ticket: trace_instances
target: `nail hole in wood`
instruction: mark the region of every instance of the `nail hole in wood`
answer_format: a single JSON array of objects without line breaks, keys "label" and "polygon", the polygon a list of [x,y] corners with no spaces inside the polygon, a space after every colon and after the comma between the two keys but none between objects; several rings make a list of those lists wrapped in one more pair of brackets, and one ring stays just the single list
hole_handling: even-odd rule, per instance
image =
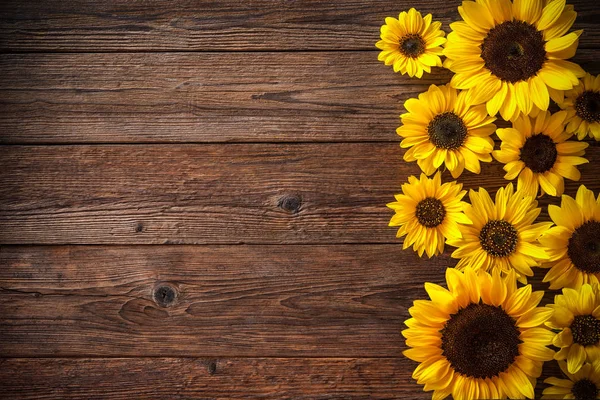
[{"label": "nail hole in wood", "polygon": [[278,206],[284,210],[293,213],[299,212],[302,204],[302,198],[298,195],[295,194],[291,195],[285,195],[279,199]]},{"label": "nail hole in wood", "polygon": [[143,232],[144,228],[144,225],[142,223],[138,223],[135,228],[135,232],[139,233]]},{"label": "nail hole in wood", "polygon": [[169,284],[161,283],[155,287],[153,294],[153,298],[156,304],[162,307],[169,307],[173,305],[176,301],[178,296],[176,288]]},{"label": "nail hole in wood", "polygon": [[207,367],[208,372],[210,375],[214,375],[216,373],[217,369],[217,365],[216,361],[212,361],[212,360],[208,362]]}]

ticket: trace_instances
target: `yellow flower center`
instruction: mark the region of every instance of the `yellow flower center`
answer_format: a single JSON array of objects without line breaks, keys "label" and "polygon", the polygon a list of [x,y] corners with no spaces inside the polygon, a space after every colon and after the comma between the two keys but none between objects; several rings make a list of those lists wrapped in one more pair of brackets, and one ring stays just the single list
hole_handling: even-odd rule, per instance
[{"label": "yellow flower center", "polygon": [[558,155],[555,142],[550,137],[544,134],[536,134],[526,139],[526,140],[520,152],[520,158],[525,164],[529,168],[536,173],[543,173],[550,170],[554,165]]},{"label": "yellow flower center", "polygon": [[597,387],[590,379],[584,378],[574,383],[573,388],[572,386],[571,392],[575,398],[575,400],[593,400],[597,399],[598,391]]},{"label": "yellow flower center", "polygon": [[575,106],[576,114],[582,119],[589,122],[600,122],[600,93],[595,91],[587,90],[580,94],[577,98],[575,102]]},{"label": "yellow flower center", "polygon": [[464,375],[475,378],[490,378],[496,376],[508,368],[519,354],[518,346],[522,342],[519,338],[520,334],[514,320],[502,308],[489,305],[472,303],[451,316],[442,331],[442,342],[441,347],[445,356],[455,371]]},{"label": "yellow flower center", "polygon": [[503,220],[490,220],[481,229],[479,237],[482,248],[489,254],[495,257],[504,257],[510,255],[515,251],[518,239],[518,233],[514,226],[508,222]]},{"label": "yellow flower center", "polygon": [[481,46],[481,56],[485,63],[486,68],[501,80],[513,83],[524,80],[536,75],[543,65],[546,59],[546,54],[542,32],[538,31],[533,25],[523,21],[506,21],[492,28],[488,33]]},{"label": "yellow flower center", "polygon": [[452,112],[446,112],[437,115],[432,119],[427,128],[430,142],[439,148],[454,150],[460,148],[463,144],[467,136],[467,128],[463,120],[458,116]]},{"label": "yellow flower center", "polygon": [[600,321],[591,315],[579,315],[574,317],[574,319],[570,326],[572,333],[574,343],[577,343],[583,346],[588,346],[596,344],[600,339]]},{"label": "yellow flower center", "polygon": [[585,223],[579,227],[574,231],[569,239],[567,253],[573,264],[576,268],[583,272],[593,274],[600,273],[600,222],[592,220]]},{"label": "yellow flower center", "polygon": [[399,48],[403,55],[407,57],[414,58],[420,57],[419,56],[424,53],[426,44],[422,37],[418,34],[408,34],[400,39]]},{"label": "yellow flower center", "polygon": [[438,199],[432,197],[428,197],[418,203],[416,207],[416,216],[419,223],[424,226],[428,228],[432,228],[438,226],[443,222],[446,212],[442,202]]}]

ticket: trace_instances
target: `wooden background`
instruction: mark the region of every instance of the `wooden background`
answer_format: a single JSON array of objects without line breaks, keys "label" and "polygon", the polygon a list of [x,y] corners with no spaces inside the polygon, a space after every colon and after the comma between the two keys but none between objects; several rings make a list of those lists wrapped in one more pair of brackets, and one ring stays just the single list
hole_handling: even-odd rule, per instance
[{"label": "wooden background", "polygon": [[[426,90],[429,84],[446,84],[452,74],[439,68],[420,80],[403,77],[377,61],[376,43],[383,19],[414,6],[447,24],[458,18],[458,1],[358,0],[319,1],[315,0],[106,0],[2,0],[0,12],[0,387],[9,398],[157,398],[366,399],[431,398],[409,377],[416,364],[400,356],[405,344],[399,333],[413,299],[424,298],[423,281],[443,282],[444,269],[455,262],[446,255],[428,261],[402,249],[393,229],[386,226],[392,212],[385,207],[409,175],[418,173],[417,165],[404,163],[395,130],[404,100]],[[571,0],[579,14],[575,27],[585,29],[575,60],[591,73],[600,73],[600,11],[595,0]],[[467,188],[486,187],[493,191],[504,183],[500,163],[485,164],[482,175],[464,174],[460,179]],[[599,192],[600,146],[593,144],[587,152],[592,163],[582,167],[582,183]],[[535,286],[543,289],[542,271],[538,271]],[[573,195],[578,185],[570,182],[566,192]]]}]

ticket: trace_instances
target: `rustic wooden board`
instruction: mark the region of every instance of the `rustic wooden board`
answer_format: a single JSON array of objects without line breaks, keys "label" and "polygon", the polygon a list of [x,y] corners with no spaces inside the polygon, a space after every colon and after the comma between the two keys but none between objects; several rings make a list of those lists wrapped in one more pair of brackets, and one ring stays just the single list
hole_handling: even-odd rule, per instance
[{"label": "rustic wooden board", "polygon": [[[4,393],[12,398],[27,399],[79,399],[83,397],[98,399],[129,399],[142,397],[146,399],[185,398],[219,399],[224,398],[250,398],[303,400],[308,399],[321,400],[342,398],[351,400],[368,399],[430,399],[432,394],[422,392],[420,387],[410,377],[412,369],[407,366],[408,360],[395,358],[230,358],[225,359],[173,358],[94,358],[88,359],[56,358],[50,359],[32,358],[3,360],[0,370],[0,384]],[[541,381],[548,376],[560,376],[561,372],[555,363],[545,363],[543,376],[537,381],[536,398],[540,396],[545,385]]]},{"label": "rustic wooden board", "polygon": [[445,268],[455,263],[446,256],[426,260],[396,245],[227,246],[4,246],[0,248],[0,295],[1,355],[17,357],[53,356],[141,356],[232,357],[244,356],[377,357],[399,357],[405,343],[400,333],[413,300],[427,296],[422,286],[425,281],[443,283]]},{"label": "rustic wooden board", "polygon": [[122,54],[42,54],[8,55],[0,59],[0,140],[5,143],[178,142],[353,141],[398,140],[395,130],[403,101],[426,90],[430,84],[450,81],[450,71],[440,69],[420,80],[403,79],[376,60],[376,52],[320,52],[316,53],[154,53]]},{"label": "rustic wooden board", "polygon": [[213,399],[312,399],[321,400],[339,398],[354,400],[365,399],[396,399],[400,398],[427,399],[432,396],[416,391],[417,386],[410,382],[410,373],[404,360],[396,359],[250,358],[213,359],[173,358],[120,358],[112,359],[12,359],[3,361],[0,371],[0,383],[6,396],[22,399],[47,399],[51,398],[70,399],[90,398],[99,399],[121,399],[128,400],[133,398],[156,399],[190,398]]},{"label": "rustic wooden board", "polygon": [[[285,54],[271,53],[150,53],[124,54],[17,54],[2,56],[0,63],[0,143],[154,143],[177,142],[319,142],[399,141],[395,133],[405,100],[427,90],[429,84],[442,84],[450,81],[450,70],[437,69],[420,80],[403,77],[377,61],[377,52],[301,52]],[[590,73],[600,73],[600,66],[594,50],[579,50],[575,59]]]},{"label": "rustic wooden board", "polygon": [[[400,11],[415,7],[426,13],[431,13],[445,25],[459,18],[457,10],[460,0],[417,2],[413,0],[349,0],[330,2],[315,0],[290,1],[286,0],[222,0],[217,2],[208,0],[174,0],[167,3],[159,0],[118,2],[83,0],[61,1],[38,0],[34,1],[5,0],[0,3],[0,49],[14,51],[96,51],[233,50],[372,50],[379,34],[379,27],[387,16],[397,15]],[[600,30],[596,22],[599,15],[597,5],[591,0],[569,0],[579,14],[576,27],[586,29],[590,48],[600,46]]]},{"label": "rustic wooden board", "polygon": [[[386,227],[392,212],[385,207],[410,174],[419,174],[417,163],[402,163],[399,145],[391,143],[297,144],[275,145],[253,144],[167,145],[0,146],[0,244],[141,244],[338,243],[395,243],[395,229]],[[485,187],[492,192],[506,183],[500,163],[485,164],[482,175],[467,173],[459,179],[468,188]],[[597,192],[600,188],[600,182],[592,171],[600,160],[600,146],[593,144],[586,154],[592,162],[581,167],[582,182]],[[574,195],[579,184],[568,180],[567,193]],[[557,199],[544,197],[540,204],[546,204]]]}]

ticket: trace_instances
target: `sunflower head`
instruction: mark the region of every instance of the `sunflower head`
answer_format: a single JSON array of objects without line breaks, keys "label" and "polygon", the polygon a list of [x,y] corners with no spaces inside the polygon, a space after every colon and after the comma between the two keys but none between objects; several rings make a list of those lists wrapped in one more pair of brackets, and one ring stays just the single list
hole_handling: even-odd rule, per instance
[{"label": "sunflower head", "polygon": [[494,159],[504,163],[505,179],[512,180],[518,177],[517,189],[531,196],[547,193],[552,196],[561,196],[564,191],[564,177],[577,181],[580,177],[580,173],[576,166],[588,162],[583,156],[588,144],[566,140],[572,135],[564,131],[564,121],[567,115],[565,110],[552,115],[546,111],[541,111],[535,118],[522,115],[512,123],[512,128],[498,129],[497,134],[502,140],[501,149],[493,152]]},{"label": "sunflower head", "polygon": [[550,282],[550,289],[559,289],[564,287],[577,288],[586,283],[598,284],[600,276],[600,195],[597,199],[592,192],[582,185],[578,189],[575,199],[567,195],[562,195],[561,206],[549,205],[548,210],[550,216],[556,225],[543,234],[539,241],[546,247],[550,259],[541,266],[550,268],[543,281]]},{"label": "sunflower head", "polygon": [[459,177],[465,168],[474,173],[480,173],[480,161],[490,162],[493,148],[493,141],[489,136],[497,129],[493,122],[495,118],[488,116],[483,105],[477,106],[468,106],[465,101],[466,92],[457,93],[453,87],[431,85],[427,92],[421,93],[417,99],[413,98],[407,100],[404,105],[408,112],[401,116],[402,126],[397,129],[397,134],[404,138],[401,143],[401,147],[408,148],[404,156],[405,162],[417,161],[422,171],[429,175],[433,174],[443,163],[455,179]]},{"label": "sunflower head", "polygon": [[592,400],[597,399],[600,392],[600,360],[591,364],[587,363],[583,365],[579,371],[573,374],[569,372],[565,361],[559,361],[558,363],[562,372],[568,379],[553,377],[548,378],[543,382],[552,385],[543,391],[542,399],[564,399],[587,400]]},{"label": "sunflower head", "polygon": [[550,96],[557,102],[561,99],[563,91],[571,89],[578,84],[578,78],[584,76],[584,71],[576,64],[565,60],[574,56],[582,30],[566,34],[576,17],[573,7],[565,5],[565,0],[513,0],[477,0],[464,2],[457,8],[463,20],[450,24],[451,30],[444,51],[446,58],[443,66],[456,73],[450,82],[453,87],[468,91],[467,100],[468,104],[485,104],[489,115],[495,115],[499,112],[505,120],[514,120],[522,113],[526,115],[548,109]]},{"label": "sunflower head", "polygon": [[411,246],[421,257],[425,251],[429,258],[443,252],[445,239],[460,235],[458,224],[472,223],[462,211],[466,203],[461,201],[467,191],[462,190],[462,185],[455,182],[441,183],[441,173],[437,172],[432,180],[422,173],[419,180],[413,176],[409,177],[408,182],[402,185],[402,194],[395,195],[396,201],[386,205],[396,212],[388,225],[399,227],[397,237],[405,236],[403,247],[405,249]]},{"label": "sunflower head", "polygon": [[457,248],[451,255],[455,258],[460,258],[455,268],[462,269],[470,267],[476,270],[496,271],[505,274],[514,269],[522,282],[526,282],[526,276],[534,275],[531,266],[537,266],[541,260],[546,260],[548,257],[544,248],[538,244],[537,239],[553,224],[549,222],[533,223],[541,211],[532,196],[526,195],[522,192],[513,190],[513,184],[497,191],[494,203],[485,188],[480,188],[478,192],[471,190],[468,195],[472,204],[465,206],[465,215],[474,222],[469,226],[459,226],[463,237],[446,240],[448,244]]},{"label": "sunflower head", "polygon": [[588,136],[596,140],[600,140],[600,75],[593,76],[588,73],[580,80],[580,84],[571,90],[565,92],[565,96],[564,101],[559,102],[559,106],[568,112],[567,123],[567,131],[571,133],[576,133],[579,141]]},{"label": "sunflower head", "polygon": [[547,305],[555,311],[547,323],[548,327],[560,331],[554,339],[553,344],[560,349],[554,357],[558,360],[566,360],[568,373],[576,374],[586,361],[591,362],[600,359],[600,294],[598,285],[583,284],[579,289],[563,288],[562,295],[556,295],[553,304]]},{"label": "sunflower head", "polygon": [[412,374],[419,384],[424,384],[424,391],[434,390],[433,399],[442,399],[451,394],[455,399],[526,398],[534,398],[535,379],[541,374],[543,362],[552,359],[554,352],[546,346],[552,343],[554,334],[543,326],[553,312],[550,308],[537,307],[544,292],[532,292],[531,284],[517,289],[515,272],[510,270],[503,278],[497,270],[491,274],[467,268],[463,272],[450,268],[446,270],[447,289],[431,283],[426,283],[425,288],[431,300],[417,300],[408,311],[412,317],[404,323],[409,327],[402,332],[409,349],[404,351],[404,355],[420,364]]},{"label": "sunflower head", "polygon": [[424,71],[430,73],[433,66],[442,67],[440,57],[442,50],[441,45],[445,43],[445,32],[440,30],[441,22],[432,22],[432,15],[428,14],[424,17],[412,7],[408,12],[401,12],[398,19],[390,17],[385,19],[385,24],[381,28],[381,40],[376,43],[377,48],[382,50],[379,54],[378,59],[388,65],[392,65],[395,72],[407,73],[411,77],[421,78]]}]

